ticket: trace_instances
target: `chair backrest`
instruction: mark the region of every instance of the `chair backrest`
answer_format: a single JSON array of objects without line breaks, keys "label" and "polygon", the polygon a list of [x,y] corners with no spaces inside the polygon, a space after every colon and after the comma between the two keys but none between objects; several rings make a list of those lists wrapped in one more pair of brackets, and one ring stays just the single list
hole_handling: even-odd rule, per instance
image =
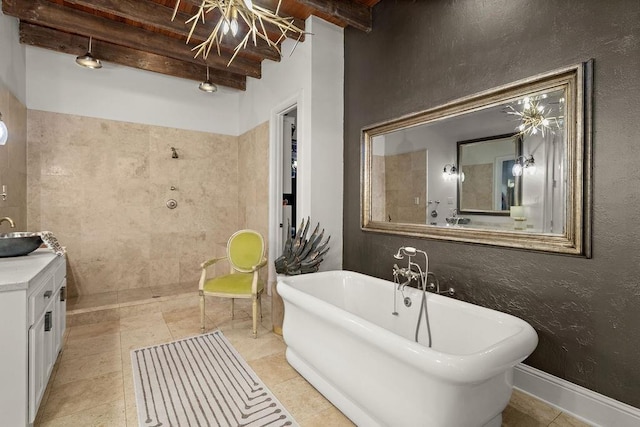
[{"label": "chair backrest", "polygon": [[227,245],[227,256],[232,268],[240,272],[250,272],[252,267],[260,263],[264,255],[264,241],[261,235],[257,231],[245,229],[238,231],[231,236]]}]

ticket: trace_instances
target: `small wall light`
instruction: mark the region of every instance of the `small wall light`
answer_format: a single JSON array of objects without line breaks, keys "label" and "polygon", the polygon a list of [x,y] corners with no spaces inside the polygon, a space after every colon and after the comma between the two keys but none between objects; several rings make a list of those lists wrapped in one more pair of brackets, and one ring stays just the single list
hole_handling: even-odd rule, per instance
[{"label": "small wall light", "polygon": [[445,181],[449,181],[455,179],[457,179],[458,175],[457,170],[455,164],[446,164],[443,169],[443,178]]},{"label": "small wall light", "polygon": [[534,174],[536,169],[535,162],[533,155],[528,156],[530,157],[521,156],[517,157],[514,164],[512,168],[512,173],[514,177],[522,176],[523,171],[525,168],[530,175]]},{"label": "small wall light", "polygon": [[2,115],[0,112],[0,145],[5,145],[7,141],[8,137],[8,130],[5,123],[2,120]]}]

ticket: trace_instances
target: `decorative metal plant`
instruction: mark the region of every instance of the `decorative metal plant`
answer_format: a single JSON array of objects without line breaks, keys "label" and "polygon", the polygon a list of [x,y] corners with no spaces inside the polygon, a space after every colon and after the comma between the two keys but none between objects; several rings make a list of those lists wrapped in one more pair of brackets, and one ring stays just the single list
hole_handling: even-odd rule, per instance
[{"label": "decorative metal plant", "polygon": [[[323,260],[323,256],[329,249],[328,245],[330,236],[322,243],[325,230],[319,231],[320,224],[318,223],[314,231],[307,241],[306,237],[309,229],[310,218],[307,218],[307,223],[303,220],[294,238],[289,235],[283,249],[283,254],[275,260],[275,269],[278,274],[293,275],[317,272],[320,264]],[[291,229],[289,221],[287,230]]]}]

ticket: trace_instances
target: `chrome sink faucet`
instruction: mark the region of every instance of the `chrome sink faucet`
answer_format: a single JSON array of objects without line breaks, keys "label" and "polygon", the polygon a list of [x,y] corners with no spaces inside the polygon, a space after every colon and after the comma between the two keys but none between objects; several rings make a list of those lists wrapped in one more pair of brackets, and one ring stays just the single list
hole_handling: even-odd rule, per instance
[{"label": "chrome sink faucet", "polygon": [[9,217],[2,217],[4,218],[0,218],[0,225],[5,221],[9,223],[11,228],[15,228],[15,224],[13,220]]}]

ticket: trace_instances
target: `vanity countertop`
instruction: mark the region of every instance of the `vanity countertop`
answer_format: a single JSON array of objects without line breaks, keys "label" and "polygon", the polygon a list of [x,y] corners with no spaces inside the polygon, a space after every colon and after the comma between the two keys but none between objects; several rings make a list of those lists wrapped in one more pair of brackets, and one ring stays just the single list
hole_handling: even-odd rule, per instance
[{"label": "vanity countertop", "polygon": [[58,258],[64,259],[64,257],[59,257],[51,250],[44,248],[40,248],[28,255],[16,257],[0,258],[0,292],[19,290],[26,290],[30,281],[43,272],[49,264],[53,262]]}]

